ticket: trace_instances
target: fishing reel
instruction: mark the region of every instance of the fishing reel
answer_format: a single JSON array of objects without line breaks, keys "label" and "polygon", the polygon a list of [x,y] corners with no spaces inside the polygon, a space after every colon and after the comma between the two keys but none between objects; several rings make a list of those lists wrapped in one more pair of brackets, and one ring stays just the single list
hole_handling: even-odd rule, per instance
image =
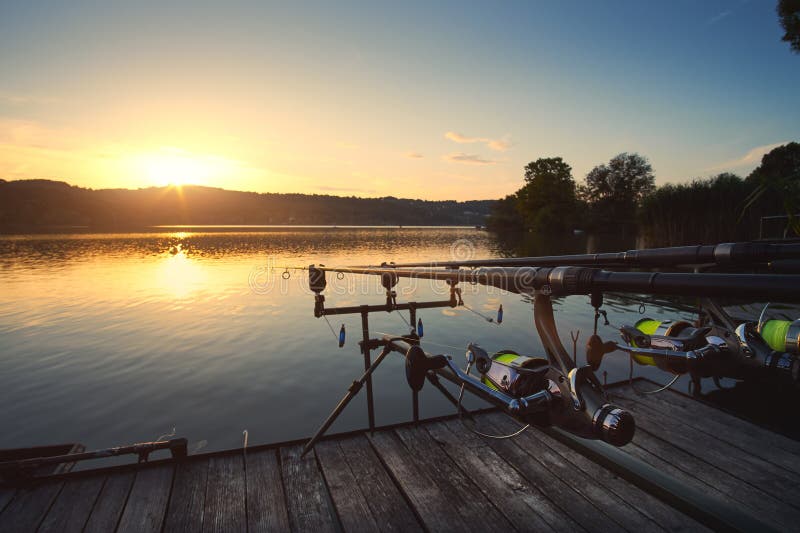
[{"label": "fishing reel", "polygon": [[[628,353],[633,361],[640,365],[655,366],[666,372],[677,375],[689,374],[696,384],[702,378],[729,378],[742,380],[760,376],[774,382],[787,383],[796,386],[800,385],[800,354],[780,350],[784,348],[797,349],[796,333],[800,329],[800,321],[768,321],[760,327],[753,323],[742,323],[732,332],[720,326],[696,327],[685,321],[657,320],[645,318],[636,322],[634,326],[623,326],[619,329],[624,344],[613,342],[602,342],[597,335],[593,335],[587,344],[587,361],[594,370],[598,369],[605,354],[618,350]],[[770,342],[763,337],[764,330],[769,334]],[[770,324],[770,322],[786,322],[789,324]],[[791,326],[796,323],[798,329],[792,330]]]},{"label": "fishing reel", "polygon": [[[543,427],[552,425],[584,438],[599,439],[615,446],[622,446],[630,442],[635,431],[635,421],[630,413],[610,403],[590,367],[573,368],[565,375],[543,358],[523,356],[511,350],[503,350],[490,356],[486,350],[471,342],[466,350],[467,370],[461,370],[450,357],[442,355],[429,356],[417,345],[410,346],[406,354],[406,376],[410,387],[416,391],[421,390],[428,371],[437,371],[451,381],[501,409],[521,422]],[[480,376],[475,378],[470,372],[473,366]]]}]

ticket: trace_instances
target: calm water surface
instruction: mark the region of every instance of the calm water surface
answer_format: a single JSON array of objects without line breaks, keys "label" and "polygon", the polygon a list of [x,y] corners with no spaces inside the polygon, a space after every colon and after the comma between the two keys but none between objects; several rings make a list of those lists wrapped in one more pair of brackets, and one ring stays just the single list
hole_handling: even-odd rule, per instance
[{"label": "calm water surface", "polygon": [[[173,430],[189,439],[191,451],[209,451],[241,446],[243,429],[248,431],[250,445],[310,436],[364,366],[356,343],[360,325],[360,316],[331,317],[336,333],[343,322],[348,332],[347,344],[341,350],[325,320],[313,318],[313,301],[304,272],[292,271],[288,281],[281,277],[284,265],[355,264],[498,256],[502,248],[488,233],[466,228],[286,228],[243,232],[184,231],[155,233],[0,236],[0,428],[0,447],[17,447],[60,442],[81,442],[91,449],[153,439]],[[509,347],[526,354],[544,353],[533,329],[531,304],[516,294],[464,285],[464,302],[477,312],[492,316],[501,302],[506,313],[503,325],[492,324],[465,308],[421,311],[425,327],[424,345],[429,351],[451,353],[461,360],[467,342],[475,340],[491,351]],[[391,356],[374,377],[377,423],[386,424],[410,419],[411,403],[400,356]],[[327,306],[383,303],[384,297],[377,278],[328,276]],[[591,332],[592,316],[587,297],[569,297],[556,303],[556,314],[564,346],[571,346],[569,331],[581,330],[579,348]],[[448,293],[445,284],[406,280],[398,285],[399,301],[437,299]],[[366,425],[366,403],[361,397],[350,405],[331,431],[361,428]],[[371,315],[372,332],[407,333],[406,323],[398,313]],[[427,387],[421,397],[422,416],[446,415],[454,409]],[[621,304],[609,306],[609,318],[614,324],[639,318]],[[611,380],[628,376],[626,358],[605,366]],[[666,316],[663,311],[651,307],[649,316]],[[603,336],[617,338],[609,327]]]}]

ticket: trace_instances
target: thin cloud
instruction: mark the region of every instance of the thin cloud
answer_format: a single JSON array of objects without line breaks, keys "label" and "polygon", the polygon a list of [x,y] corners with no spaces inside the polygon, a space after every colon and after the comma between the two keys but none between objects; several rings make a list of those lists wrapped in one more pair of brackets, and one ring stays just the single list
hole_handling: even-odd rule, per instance
[{"label": "thin cloud", "polygon": [[708,25],[712,25],[716,23],[730,15],[733,12],[730,10],[725,10],[710,18],[708,22]]},{"label": "thin cloud", "polygon": [[497,151],[506,151],[512,147],[512,144],[510,140],[506,138],[501,139],[488,141],[487,146],[491,149]]},{"label": "thin cloud", "polygon": [[408,158],[415,159],[425,158],[424,157],[424,155],[420,153],[416,152],[409,152],[404,155]]},{"label": "thin cloud", "polygon": [[472,137],[466,136],[457,132],[449,131],[443,136],[447,139],[460,144],[465,144],[480,143],[484,144],[489,148],[496,151],[505,151],[510,149],[513,145],[508,135],[498,139],[493,139],[485,137]]},{"label": "thin cloud", "polygon": [[453,141],[459,143],[467,143],[482,142],[483,139],[470,137],[465,136],[456,132],[449,131],[445,133],[445,138]]},{"label": "thin cloud", "polygon": [[739,170],[749,170],[756,167],[760,163],[763,156],[772,150],[789,142],[788,140],[782,142],[754,147],[741,157],[723,162],[707,169],[708,171]]},{"label": "thin cloud", "polygon": [[467,164],[486,165],[492,165],[497,163],[497,161],[483,158],[481,156],[474,154],[456,153],[452,153],[444,156],[445,160],[450,162]]}]

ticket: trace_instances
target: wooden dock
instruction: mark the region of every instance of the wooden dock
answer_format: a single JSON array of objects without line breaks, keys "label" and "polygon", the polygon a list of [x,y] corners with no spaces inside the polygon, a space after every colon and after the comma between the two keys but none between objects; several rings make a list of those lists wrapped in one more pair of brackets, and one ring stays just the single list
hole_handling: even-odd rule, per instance
[{"label": "wooden dock", "polygon": [[[695,531],[707,529],[702,516],[691,517],[567,446],[556,434],[532,429],[511,440],[484,439],[466,430],[458,419],[453,418],[330,438],[319,443],[314,452],[300,458],[301,443],[199,455],[177,462],[169,460],[60,475],[23,487],[0,487],[0,532],[215,531],[459,531]],[[800,530],[800,443],[673,392],[638,397],[627,385],[610,390],[617,403],[631,409],[638,425],[635,439],[623,451],[712,498],[733,506],[777,530]],[[476,415],[481,430],[507,434],[518,427],[499,412]]]}]

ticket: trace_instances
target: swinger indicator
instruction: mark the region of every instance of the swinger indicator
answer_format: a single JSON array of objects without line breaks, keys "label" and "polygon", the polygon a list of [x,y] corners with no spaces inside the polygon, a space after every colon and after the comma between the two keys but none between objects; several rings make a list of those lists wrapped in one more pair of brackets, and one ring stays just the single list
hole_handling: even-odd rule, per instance
[{"label": "swinger indicator", "polygon": [[501,324],[503,320],[503,316],[504,312],[502,304],[500,304],[500,305],[497,312],[497,318],[496,323]]},{"label": "swinger indicator", "polygon": [[419,318],[417,324],[417,333],[418,337],[422,338],[424,335],[424,329],[422,320]]},{"label": "swinger indicator", "polygon": [[339,338],[339,347],[341,348],[344,346],[346,337],[345,326],[343,323],[340,329],[338,340]]}]

